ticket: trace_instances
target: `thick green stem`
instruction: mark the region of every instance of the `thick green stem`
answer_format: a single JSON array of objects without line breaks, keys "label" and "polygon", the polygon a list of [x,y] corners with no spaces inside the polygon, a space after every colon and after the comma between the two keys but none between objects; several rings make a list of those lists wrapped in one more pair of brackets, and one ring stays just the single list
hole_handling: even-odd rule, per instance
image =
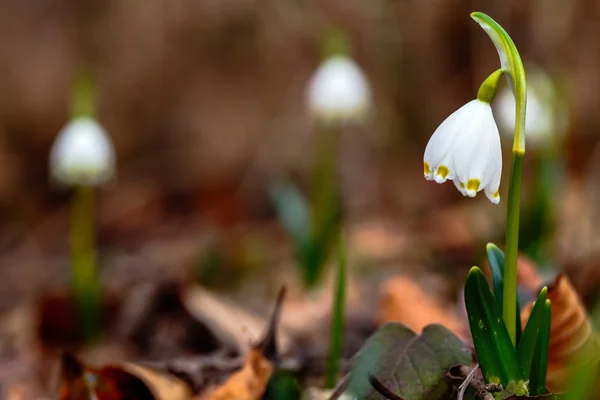
[{"label": "thick green stem", "polygon": [[513,41],[504,29],[495,21],[484,13],[475,12],[470,15],[487,33],[497,49],[503,71],[508,75],[508,81],[515,97],[516,105],[516,118],[513,149],[513,158],[508,197],[506,238],[505,249],[504,281],[503,298],[503,317],[513,344],[516,345],[516,329],[517,269],[519,222],[522,172],[525,149],[525,121],[527,96],[525,71],[521,58]]},{"label": "thick green stem", "polygon": [[72,266],[72,288],[81,327],[86,341],[91,339],[98,333],[100,293],[96,273],[96,266],[94,240],[94,217],[93,188],[86,186],[80,185],[75,187],[71,203],[71,233],[70,231]]},{"label": "thick green stem", "polygon": [[509,188],[507,212],[507,224],[505,246],[504,280],[503,295],[503,317],[513,344],[516,345],[516,318],[517,284],[517,268],[518,246],[519,226],[520,204],[522,173],[524,154],[514,151]]},{"label": "thick green stem", "polygon": [[346,280],[346,267],[345,244],[342,232],[340,230],[338,244],[338,260],[332,315],[329,355],[326,379],[326,387],[331,388],[335,387],[343,348],[344,330],[344,319]]}]

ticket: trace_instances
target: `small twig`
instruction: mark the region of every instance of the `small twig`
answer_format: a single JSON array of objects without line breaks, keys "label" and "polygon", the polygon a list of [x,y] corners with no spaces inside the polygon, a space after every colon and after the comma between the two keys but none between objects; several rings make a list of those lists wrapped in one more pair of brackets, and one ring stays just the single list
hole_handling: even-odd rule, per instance
[{"label": "small twig", "polygon": [[350,374],[348,373],[340,380],[334,389],[330,396],[328,400],[337,400],[344,392],[347,388],[349,382]]},{"label": "small twig", "polygon": [[403,398],[395,394],[378,380],[374,375],[370,374],[369,375],[368,379],[372,386],[376,391],[387,399],[390,400],[404,400]]},{"label": "small twig", "polygon": [[480,368],[478,362],[461,384],[459,387],[459,391],[458,395],[457,400],[463,400],[464,394],[467,388],[473,379],[474,379],[476,371]]},{"label": "small twig", "polygon": [[282,307],[287,290],[286,286],[282,286],[279,291],[272,315],[263,337],[256,347],[260,349],[264,356],[271,361],[277,361],[278,355],[277,331],[278,331]]}]

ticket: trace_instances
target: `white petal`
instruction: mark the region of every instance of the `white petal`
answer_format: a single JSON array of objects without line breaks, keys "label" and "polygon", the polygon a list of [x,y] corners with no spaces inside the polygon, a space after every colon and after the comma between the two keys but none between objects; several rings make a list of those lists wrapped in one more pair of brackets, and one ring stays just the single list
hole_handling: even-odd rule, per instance
[{"label": "white petal", "polygon": [[454,179],[453,182],[455,186],[463,196],[467,196],[465,185],[458,180],[459,179]]},{"label": "white petal", "polygon": [[318,118],[328,122],[333,121],[360,120],[366,115],[371,101],[371,89],[368,81],[361,69],[352,59],[344,56],[333,56],[324,61],[312,77],[307,88],[307,107]]},{"label": "white petal", "polygon": [[53,177],[58,181],[64,184],[73,185],[79,184],[92,185],[98,184],[107,180],[113,175],[115,167],[115,152],[107,132],[95,119],[86,117],[78,117],[69,122],[59,133],[52,147],[50,155],[50,170]]},{"label": "white petal", "polygon": [[498,204],[500,200],[499,191],[499,187],[501,179],[501,173],[502,169],[500,163],[500,167],[497,170],[495,175],[491,182],[484,188],[484,192],[490,201],[495,204]]},{"label": "white petal", "polygon": [[[452,179],[456,176],[453,153],[456,140],[460,133],[469,122],[473,115],[477,110],[477,100],[473,100],[463,106],[446,118],[433,134],[430,139],[426,147],[424,155],[425,171],[425,177],[428,179],[435,179],[437,183],[441,183],[448,179]],[[438,174],[440,167],[445,167],[444,174]]]},{"label": "white petal", "polygon": [[457,178],[466,184],[466,190],[468,195],[472,197],[492,180],[496,171],[491,165],[495,165],[497,161],[496,157],[500,149],[499,134],[495,123],[490,105],[479,101],[478,107],[476,112],[460,134],[456,140],[454,154],[454,164],[456,171]]}]

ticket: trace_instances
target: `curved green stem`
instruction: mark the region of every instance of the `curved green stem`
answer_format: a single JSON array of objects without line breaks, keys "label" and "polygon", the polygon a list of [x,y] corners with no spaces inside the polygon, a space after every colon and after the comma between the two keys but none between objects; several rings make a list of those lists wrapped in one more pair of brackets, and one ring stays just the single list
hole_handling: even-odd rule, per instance
[{"label": "curved green stem", "polygon": [[475,12],[470,15],[486,32],[494,44],[499,55],[502,68],[507,76],[516,101],[516,111],[513,151],[513,158],[508,197],[504,276],[503,303],[503,318],[512,341],[516,346],[516,318],[520,317],[516,315],[517,287],[517,268],[521,181],[524,155],[525,151],[525,120],[527,95],[525,70],[516,46],[510,37],[500,25],[487,15],[479,12]]},{"label": "curved green stem", "polygon": [[502,69],[508,77],[508,81],[516,100],[516,118],[513,153],[525,153],[525,119],[527,94],[526,85],[526,79],[525,70],[519,53],[514,43],[508,34],[499,24],[486,14],[479,12],[473,12],[471,16],[486,32],[494,44],[499,55]]}]

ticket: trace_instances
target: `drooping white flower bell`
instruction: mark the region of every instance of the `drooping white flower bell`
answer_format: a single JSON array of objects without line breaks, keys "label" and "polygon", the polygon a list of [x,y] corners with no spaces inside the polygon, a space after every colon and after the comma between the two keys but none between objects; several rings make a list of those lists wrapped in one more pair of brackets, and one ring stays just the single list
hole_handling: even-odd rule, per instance
[{"label": "drooping white flower bell", "polygon": [[490,104],[484,100],[476,99],[466,104],[448,117],[436,130],[428,142],[424,155],[424,174],[426,179],[442,183],[448,180],[452,180],[459,191],[465,196],[474,197],[478,191],[484,190],[485,194],[494,204],[498,204],[500,199],[499,190],[502,168],[502,159],[500,139],[498,129],[494,120]]},{"label": "drooping white flower bell", "polygon": [[330,57],[323,62],[311,78],[307,88],[306,98],[308,110],[318,119],[323,122],[360,122],[367,115],[371,101],[371,90],[369,82],[360,67],[350,58],[340,55]]},{"label": "drooping white flower bell", "polygon": [[115,169],[115,152],[108,134],[104,128],[93,118],[87,117],[76,117],[69,122],[59,133],[52,147],[50,155],[50,172],[53,178],[64,185],[87,185],[91,186],[103,183],[113,176]]}]

